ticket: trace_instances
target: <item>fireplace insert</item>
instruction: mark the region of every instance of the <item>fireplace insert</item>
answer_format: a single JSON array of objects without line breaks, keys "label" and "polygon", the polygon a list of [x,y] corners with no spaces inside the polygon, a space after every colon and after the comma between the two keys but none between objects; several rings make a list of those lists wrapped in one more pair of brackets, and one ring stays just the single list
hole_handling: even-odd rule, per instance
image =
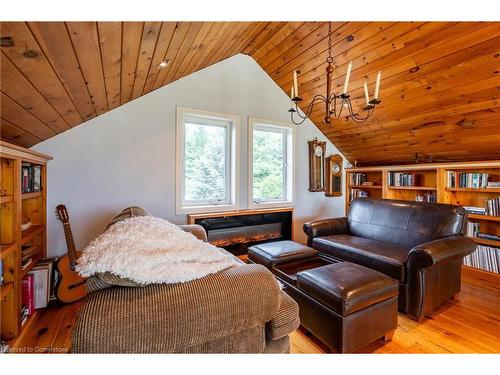
[{"label": "fireplace insert", "polygon": [[203,226],[207,233],[208,241],[217,247],[221,247],[236,255],[241,255],[246,254],[249,247],[255,244],[272,241],[285,240],[292,240],[292,211],[278,212],[255,213],[244,215],[222,215],[219,217],[201,218],[195,219],[195,223]]}]

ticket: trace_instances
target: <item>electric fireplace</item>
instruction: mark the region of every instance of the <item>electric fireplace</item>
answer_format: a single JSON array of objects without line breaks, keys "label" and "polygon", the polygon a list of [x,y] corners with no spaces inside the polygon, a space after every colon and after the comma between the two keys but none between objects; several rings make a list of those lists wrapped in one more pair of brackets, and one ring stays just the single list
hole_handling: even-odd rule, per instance
[{"label": "electric fireplace", "polygon": [[225,249],[235,255],[241,255],[246,254],[249,246],[260,243],[281,240],[288,240],[292,239],[292,209],[269,210],[260,210],[229,212],[211,214],[189,215],[189,222],[201,225],[207,233],[208,241],[214,245]]}]

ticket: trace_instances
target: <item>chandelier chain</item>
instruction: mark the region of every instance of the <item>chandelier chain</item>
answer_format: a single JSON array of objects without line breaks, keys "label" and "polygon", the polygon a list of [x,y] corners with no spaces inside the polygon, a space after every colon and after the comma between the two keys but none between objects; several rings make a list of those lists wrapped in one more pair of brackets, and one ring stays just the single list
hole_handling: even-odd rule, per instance
[{"label": "chandelier chain", "polygon": [[331,23],[332,22],[329,22],[328,41],[328,57],[327,61],[330,62],[333,60],[332,53],[332,52],[333,45],[332,40]]}]

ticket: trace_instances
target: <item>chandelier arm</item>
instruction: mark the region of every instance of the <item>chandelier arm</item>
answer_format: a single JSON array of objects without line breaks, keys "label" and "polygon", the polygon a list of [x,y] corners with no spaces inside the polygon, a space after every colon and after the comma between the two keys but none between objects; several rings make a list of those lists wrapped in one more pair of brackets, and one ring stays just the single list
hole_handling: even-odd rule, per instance
[{"label": "chandelier arm", "polygon": [[355,122],[359,123],[364,122],[373,114],[375,106],[370,107],[365,111],[367,112],[366,116],[363,117],[358,115],[355,113],[354,112],[352,108],[352,104],[349,100],[349,106],[350,118]]},{"label": "chandelier arm", "polygon": [[[295,103],[297,115],[304,119],[308,118],[311,114],[313,110],[314,105],[319,101],[326,101],[325,97],[323,95],[319,94],[315,95],[308,106],[306,112],[302,111],[298,105],[296,101]],[[301,115],[300,112],[304,113],[304,116]]]},{"label": "chandelier arm", "polygon": [[294,112],[291,112],[291,119],[292,123],[298,126],[299,125],[303,124],[305,121],[307,117],[303,118],[299,115],[301,119],[301,121],[298,121],[298,122],[294,120]]}]

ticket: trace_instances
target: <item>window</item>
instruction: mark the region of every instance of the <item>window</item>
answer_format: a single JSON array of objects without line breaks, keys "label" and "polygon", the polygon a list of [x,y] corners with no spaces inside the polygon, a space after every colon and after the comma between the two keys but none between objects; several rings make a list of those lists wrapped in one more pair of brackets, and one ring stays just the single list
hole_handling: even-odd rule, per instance
[{"label": "window", "polygon": [[202,212],[236,208],[236,145],[237,117],[232,116],[182,108],[178,108],[177,115],[177,213]]},{"label": "window", "polygon": [[270,206],[290,206],[293,202],[293,129],[287,124],[249,118],[249,207]]}]

